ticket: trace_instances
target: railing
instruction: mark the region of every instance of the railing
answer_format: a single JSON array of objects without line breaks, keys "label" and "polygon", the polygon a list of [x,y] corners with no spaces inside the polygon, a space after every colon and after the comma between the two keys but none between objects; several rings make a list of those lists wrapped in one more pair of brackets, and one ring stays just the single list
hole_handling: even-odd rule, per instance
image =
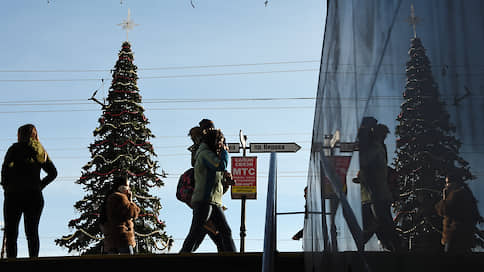
[{"label": "railing", "polygon": [[264,235],[264,248],[262,260],[262,272],[273,272],[275,269],[276,243],[277,233],[276,222],[277,222],[276,218],[277,188],[277,160],[276,153],[271,153],[270,160],[267,195],[266,210],[265,232]]}]

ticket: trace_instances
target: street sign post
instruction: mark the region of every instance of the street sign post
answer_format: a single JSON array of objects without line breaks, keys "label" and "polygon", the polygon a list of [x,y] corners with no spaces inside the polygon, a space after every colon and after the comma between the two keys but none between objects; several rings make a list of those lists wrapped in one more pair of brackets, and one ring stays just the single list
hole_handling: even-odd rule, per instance
[{"label": "street sign post", "polygon": [[240,143],[228,143],[227,145],[230,153],[239,153],[241,148],[243,152],[243,157],[232,157],[231,162],[231,172],[236,184],[231,186],[231,193],[232,199],[241,199],[241,215],[240,238],[240,252],[243,253],[245,249],[246,223],[245,225],[246,205],[246,199],[256,199],[257,193],[257,157],[246,157],[246,151],[248,147],[251,153],[279,153],[296,152],[302,148],[297,143],[253,143],[247,144],[247,136],[242,133],[241,129],[239,135]]}]

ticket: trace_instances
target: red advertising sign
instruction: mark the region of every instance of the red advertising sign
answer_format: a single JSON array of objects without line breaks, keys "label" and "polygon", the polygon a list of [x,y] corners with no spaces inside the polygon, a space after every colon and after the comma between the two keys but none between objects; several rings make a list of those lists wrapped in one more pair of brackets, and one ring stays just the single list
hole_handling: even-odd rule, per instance
[{"label": "red advertising sign", "polygon": [[[346,194],[347,191],[346,178],[348,169],[351,161],[351,156],[330,156],[328,158],[332,165],[343,186],[343,189]],[[325,195],[326,197],[331,195],[334,194],[332,187],[327,177],[325,175],[324,182],[324,189]]]},{"label": "red advertising sign", "polygon": [[231,157],[231,171],[233,178],[235,181],[235,185],[231,186],[231,193],[232,199],[241,199],[244,195],[248,199],[256,199],[257,189],[257,157]]}]

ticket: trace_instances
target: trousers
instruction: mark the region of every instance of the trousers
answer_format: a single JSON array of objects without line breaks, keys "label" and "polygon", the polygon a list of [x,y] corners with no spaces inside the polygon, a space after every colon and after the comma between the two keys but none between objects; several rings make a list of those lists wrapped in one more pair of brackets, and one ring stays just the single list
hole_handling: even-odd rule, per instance
[{"label": "trousers", "polygon": [[24,227],[28,245],[29,257],[38,257],[39,253],[40,243],[38,229],[40,219],[44,204],[43,194],[39,191],[29,191],[25,192],[11,192],[5,193],[4,208],[5,233],[6,237],[6,249],[8,258],[17,258],[17,243],[19,223],[22,215],[24,216]]},{"label": "trousers", "polygon": [[216,205],[202,202],[193,203],[193,216],[189,232],[184,241],[182,248],[180,252],[194,252],[203,238],[207,234],[204,226],[210,219],[214,224],[219,236],[217,240],[220,244],[216,246],[220,252],[235,252],[236,250],[234,242],[232,238],[232,233],[230,227],[227,222],[222,208]]}]

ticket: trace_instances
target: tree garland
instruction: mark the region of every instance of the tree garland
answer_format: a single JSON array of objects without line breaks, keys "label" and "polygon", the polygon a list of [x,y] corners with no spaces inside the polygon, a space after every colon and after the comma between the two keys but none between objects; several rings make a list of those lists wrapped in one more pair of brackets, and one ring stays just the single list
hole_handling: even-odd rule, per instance
[{"label": "tree garland", "polygon": [[[132,103],[136,105],[138,107],[142,109],[144,109],[141,105],[128,99],[124,99],[120,100],[113,100],[114,103]],[[110,104],[108,105],[107,105],[103,108],[107,109],[111,108],[114,104]]]},{"label": "tree garland", "polygon": [[115,129],[121,128],[119,127],[122,126],[124,126],[129,125],[133,127],[133,129],[138,130],[140,130],[144,128],[140,125],[137,125],[137,122],[122,122],[124,123],[120,123],[120,125],[121,126],[116,126],[116,125],[109,123],[105,123],[99,127],[95,129],[95,132],[100,132],[105,126],[109,126]]},{"label": "tree garland", "polygon": [[137,144],[131,140],[127,140],[123,143],[122,144],[118,144],[114,142],[108,140],[104,140],[96,144],[92,144],[95,146],[99,146],[104,144],[109,143],[113,144],[113,146],[118,147],[122,147],[130,143],[135,146],[139,147],[140,146],[148,145],[152,148],[151,149],[153,148],[150,142],[149,141],[145,141],[145,142],[141,144]]},{"label": "tree garland", "polygon": [[[113,117],[117,117],[122,115],[125,114],[130,114],[135,115],[139,114],[139,111],[131,111],[123,110],[123,111],[119,113],[105,112],[104,115],[108,115]],[[145,121],[148,119],[142,114],[141,113],[142,120]]]},{"label": "tree garland", "polygon": [[[150,171],[148,170],[138,173],[134,173],[128,170],[121,169],[117,168],[118,169],[113,169],[107,172],[102,173],[100,172],[95,171],[90,173],[87,173],[80,177],[80,179],[86,179],[90,177],[88,175],[92,174],[100,176],[106,176],[112,174],[116,172],[124,172],[132,176],[137,176],[135,177],[143,176]],[[159,178],[155,179],[158,180],[159,180]]]},{"label": "tree garland", "polygon": [[[104,162],[108,164],[112,164],[119,160],[119,159],[123,157],[128,158],[131,162],[135,162],[136,161],[140,158],[148,158],[148,156],[144,155],[140,155],[135,158],[129,155],[119,154],[115,159],[111,160],[106,159],[104,156],[100,155],[95,155],[92,160],[92,161],[87,163],[83,168],[87,168],[91,167],[94,163],[94,160],[97,158],[101,158]],[[153,167],[155,164],[148,159],[147,162],[147,163],[149,167]]]}]

